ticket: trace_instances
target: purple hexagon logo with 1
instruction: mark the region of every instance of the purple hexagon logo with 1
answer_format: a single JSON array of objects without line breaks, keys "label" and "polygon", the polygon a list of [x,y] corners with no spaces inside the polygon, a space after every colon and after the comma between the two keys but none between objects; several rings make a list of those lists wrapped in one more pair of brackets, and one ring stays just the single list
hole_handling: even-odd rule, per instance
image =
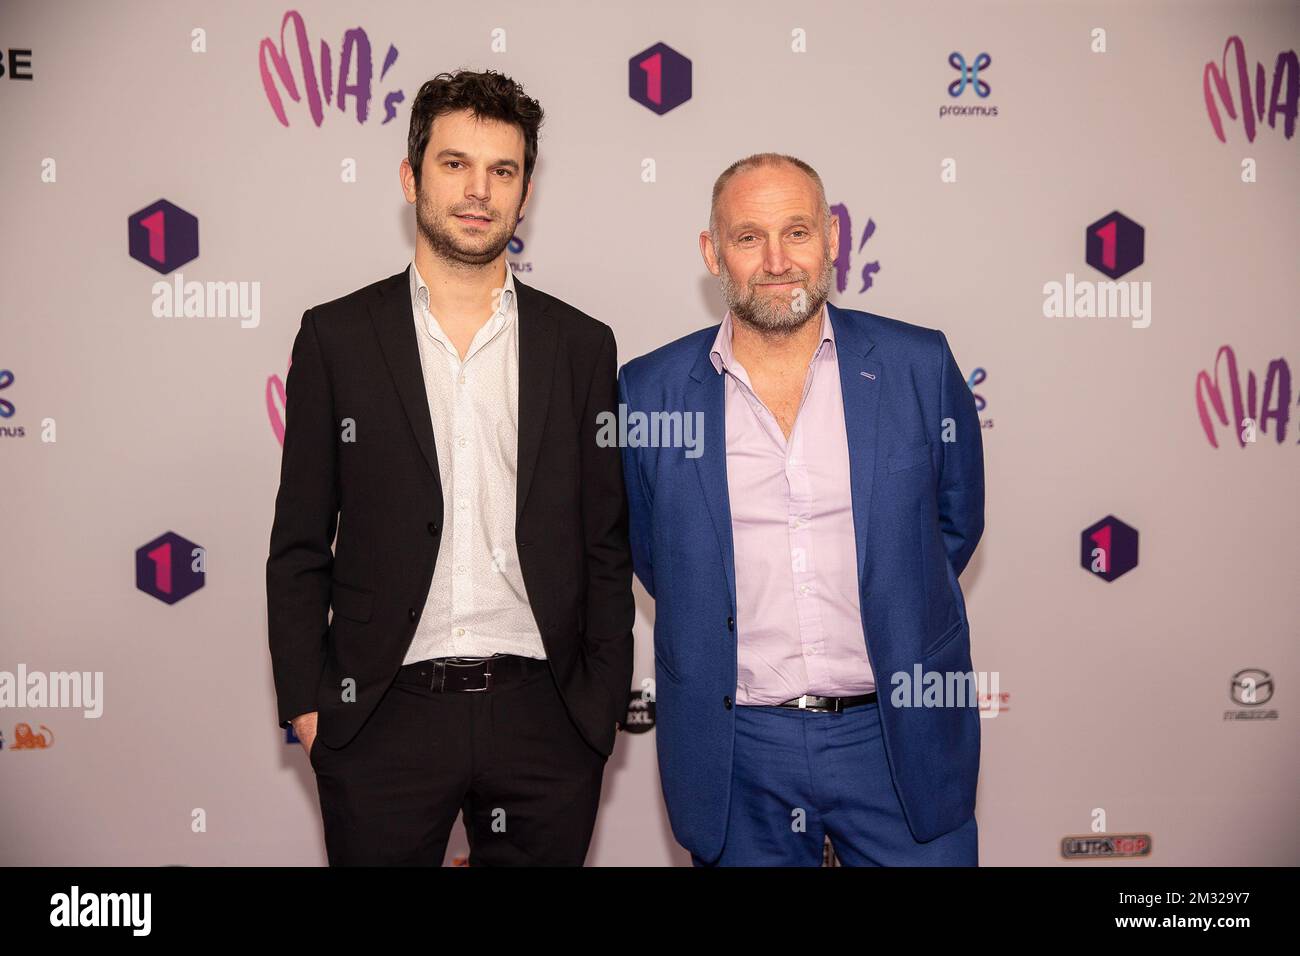
[{"label": "purple hexagon logo with 1", "polygon": [[1111,514],[1082,531],[1081,537],[1081,567],[1108,582],[1112,581],[1135,568],[1138,563],[1138,531]]},{"label": "purple hexagon logo with 1", "polygon": [[692,94],[692,64],[690,60],[664,43],[657,43],[629,59],[629,94],[632,99],[661,115],[689,100]]},{"label": "purple hexagon logo with 1", "polygon": [[128,220],[129,238],[129,253],[131,257],[163,274],[167,274],[195,259],[199,254],[197,217],[165,200],[161,199],[129,216]]},{"label": "purple hexagon logo with 1", "polygon": [[1088,226],[1086,233],[1086,260],[1089,265],[1113,279],[1118,279],[1144,263],[1144,228],[1118,211],[1112,212]]},{"label": "purple hexagon logo with 1", "polygon": [[136,585],[138,589],[168,604],[174,604],[203,587],[205,580],[205,552],[202,547],[173,532],[169,531],[139,548],[135,553],[136,565]]}]

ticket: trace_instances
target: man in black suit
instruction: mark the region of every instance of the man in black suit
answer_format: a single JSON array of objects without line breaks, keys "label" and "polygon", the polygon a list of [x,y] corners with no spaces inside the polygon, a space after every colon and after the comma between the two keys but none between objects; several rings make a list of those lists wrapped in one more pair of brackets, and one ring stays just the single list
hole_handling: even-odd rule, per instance
[{"label": "man in black suit", "polygon": [[398,274],[305,312],[291,353],[281,476],[267,565],[269,637],[281,727],[292,723],[317,777],[329,863],[440,865],[455,818],[463,811],[472,864],[582,864],[588,851],[606,761],[630,695],[634,609],[620,451],[596,443],[598,416],[617,408],[615,339],[609,327],[515,278],[504,253],[531,194],[542,108],[508,77],[490,72],[441,74],[423,85],[412,106],[408,152],[399,169],[406,201],[416,206],[417,242],[414,261]]}]

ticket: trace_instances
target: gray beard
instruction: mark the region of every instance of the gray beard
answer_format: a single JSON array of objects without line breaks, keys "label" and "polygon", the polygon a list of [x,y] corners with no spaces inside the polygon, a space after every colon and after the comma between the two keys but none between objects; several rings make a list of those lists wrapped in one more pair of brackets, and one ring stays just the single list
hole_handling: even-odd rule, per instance
[{"label": "gray beard", "polygon": [[806,310],[796,312],[793,306],[793,297],[786,299],[760,294],[755,286],[747,286],[744,296],[724,264],[720,259],[720,278],[724,300],[734,318],[754,330],[766,335],[787,336],[799,331],[810,321],[819,315],[828,298],[834,273],[834,260],[828,253],[821,276],[806,291]]}]

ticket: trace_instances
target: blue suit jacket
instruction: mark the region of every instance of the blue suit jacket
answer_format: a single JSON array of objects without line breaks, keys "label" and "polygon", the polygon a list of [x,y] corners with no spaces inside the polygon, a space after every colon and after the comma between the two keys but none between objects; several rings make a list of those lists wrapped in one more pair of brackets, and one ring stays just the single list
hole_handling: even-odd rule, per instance
[{"label": "blue suit jacket", "polygon": [[[864,640],[877,683],[886,755],[914,838],[925,842],[963,824],[974,813],[980,731],[977,705],[954,707],[892,706],[892,674],[970,672],[969,624],[958,580],[982,535],[984,494],[982,440],[976,405],[942,332],[827,304],[835,338],[847,434]],[[631,412],[703,412],[704,444],[697,458],[676,447],[623,447],[635,572],[655,601],[656,736],[662,787],[674,835],[683,846],[706,861],[717,860],[726,832],[732,776],[737,659],[734,555],[726,467],[724,380],[708,359],[717,325],[694,333],[626,364],[619,375],[620,399]]]}]

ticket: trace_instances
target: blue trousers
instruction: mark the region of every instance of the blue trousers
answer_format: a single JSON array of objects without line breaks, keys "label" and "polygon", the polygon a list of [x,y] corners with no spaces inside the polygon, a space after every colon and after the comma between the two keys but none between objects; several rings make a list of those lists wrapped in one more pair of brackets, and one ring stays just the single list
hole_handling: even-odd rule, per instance
[{"label": "blue trousers", "polygon": [[[820,866],[825,837],[829,837],[839,861],[846,866],[978,866],[977,824],[974,816],[954,830],[925,843],[915,841],[908,827],[886,761],[878,703],[854,706],[838,714],[759,706],[737,706],[730,810],[723,852],[716,865],[749,866]],[[704,862],[693,856],[695,866]]]}]

